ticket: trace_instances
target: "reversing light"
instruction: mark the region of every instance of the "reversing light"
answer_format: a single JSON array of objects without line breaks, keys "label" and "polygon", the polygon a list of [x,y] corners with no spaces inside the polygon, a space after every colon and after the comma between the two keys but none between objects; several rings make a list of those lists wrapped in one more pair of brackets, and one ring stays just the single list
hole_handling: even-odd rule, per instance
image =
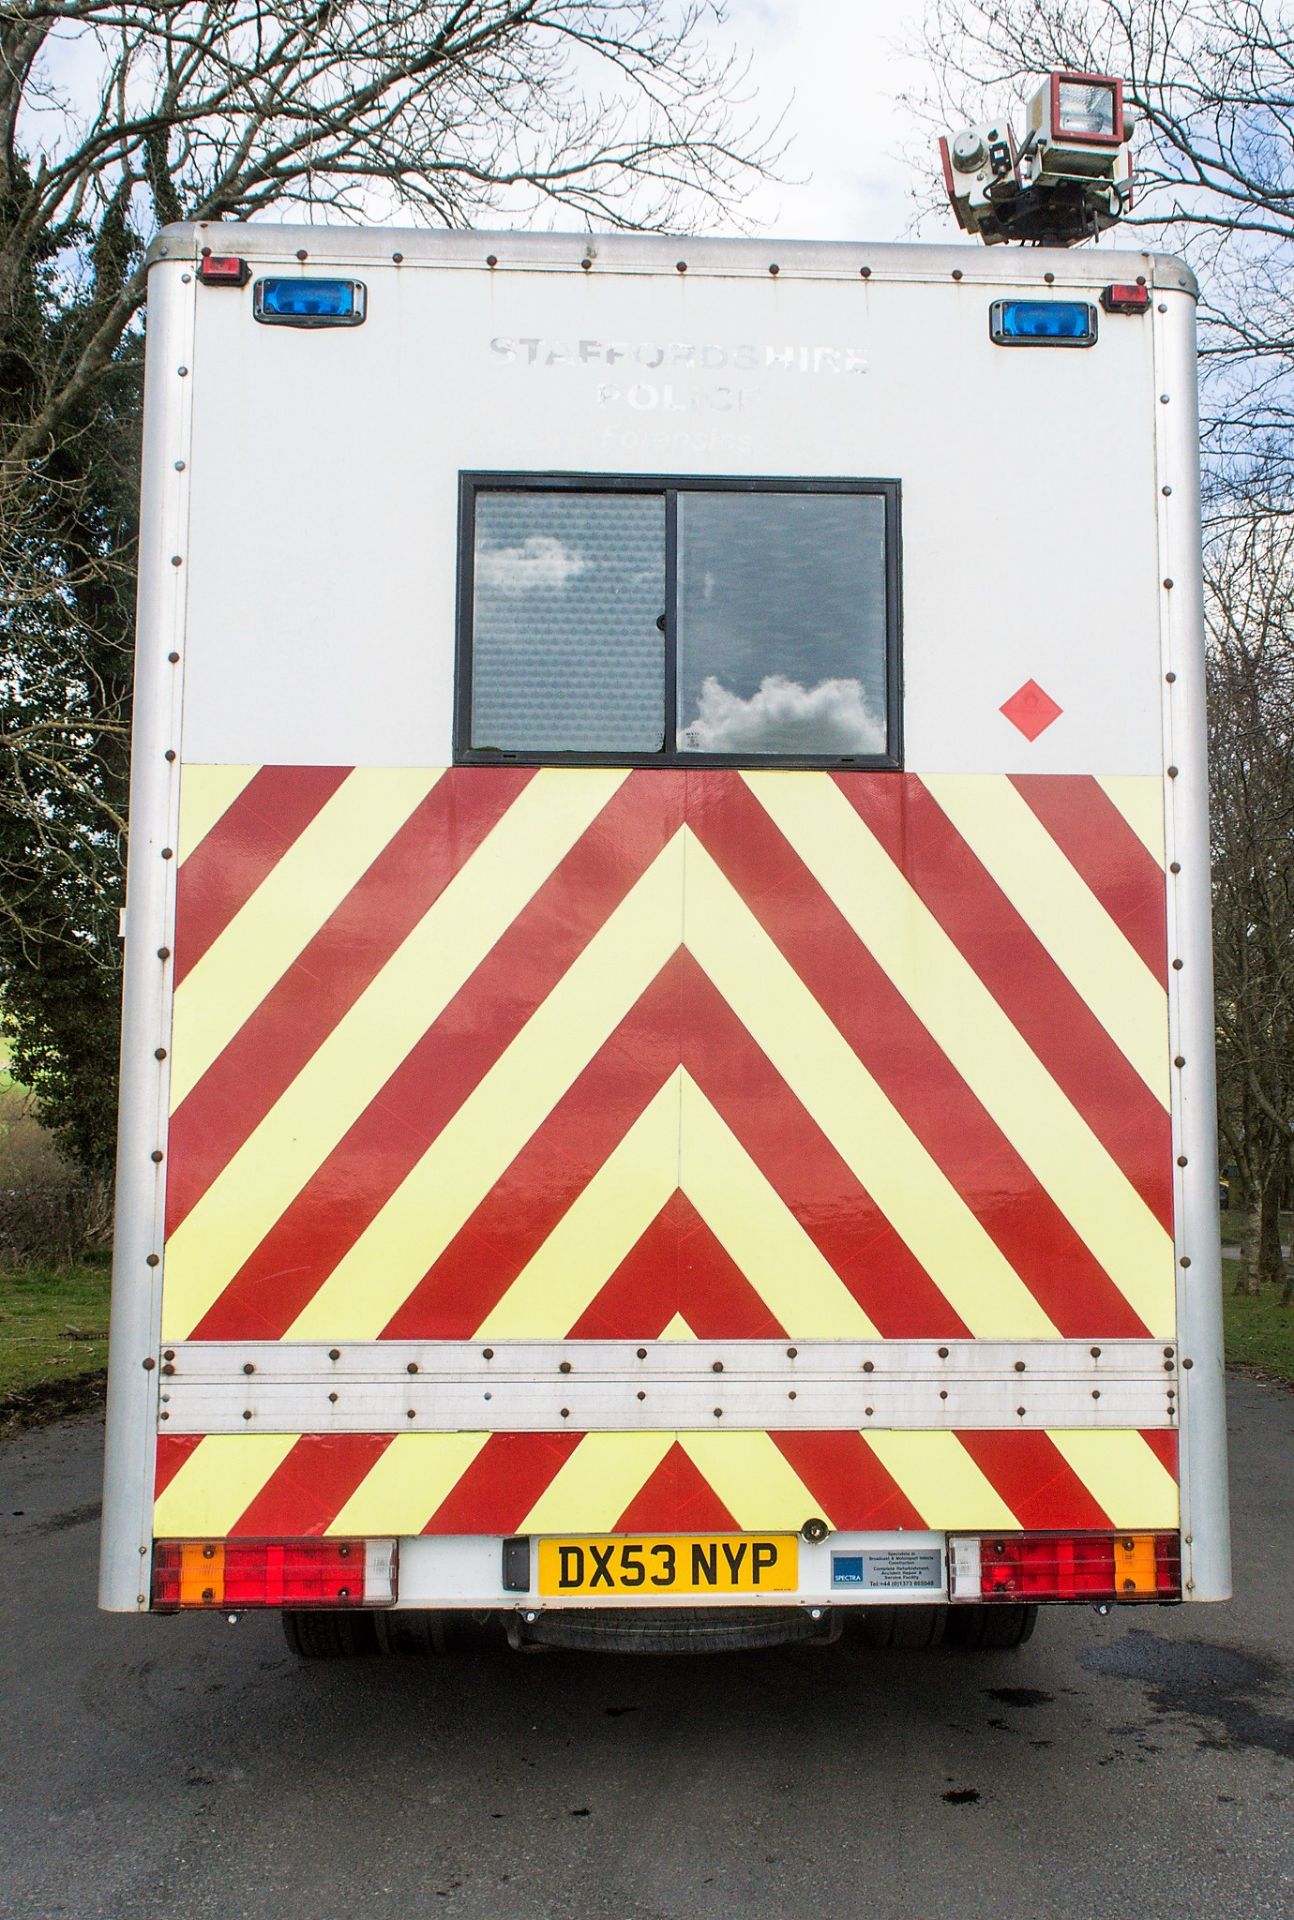
[{"label": "reversing light", "polygon": [[957,1536],[949,1542],[950,1596],[953,1600],[1016,1602],[1051,1601],[1090,1602],[1175,1600],[1181,1597],[1180,1537],[1175,1533],[1132,1533],[1128,1534],[1046,1534]]},{"label": "reversing light", "polygon": [[151,1606],[156,1610],[274,1607],[374,1607],[391,1605],[397,1596],[397,1552],[395,1540],[327,1540],[234,1541],[162,1540],[154,1544]]},{"label": "reversing light", "polygon": [[284,277],[259,279],[254,286],[254,318],[265,324],[313,328],[360,325],[366,315],[366,289],[363,283],[349,279]]},{"label": "reversing light", "polygon": [[1007,346],[1090,347],[1097,338],[1097,312],[1093,305],[1083,301],[1018,299],[994,301],[990,309],[990,334],[994,343]]},{"label": "reversing light", "polygon": [[251,270],[247,261],[237,256],[228,256],[209,253],[203,255],[199,261],[197,271],[198,280],[203,284],[210,285],[242,287],[250,278]]}]

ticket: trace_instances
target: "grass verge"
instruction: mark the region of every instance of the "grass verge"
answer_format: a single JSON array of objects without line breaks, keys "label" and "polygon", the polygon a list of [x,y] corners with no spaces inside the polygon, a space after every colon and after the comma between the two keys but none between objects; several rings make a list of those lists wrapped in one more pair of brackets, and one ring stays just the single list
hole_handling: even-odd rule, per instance
[{"label": "grass verge", "polygon": [[1235,1293],[1238,1261],[1223,1259],[1223,1302],[1225,1341],[1228,1363],[1294,1385],[1294,1307],[1281,1308],[1277,1290],[1267,1289],[1257,1297]]},{"label": "grass verge", "polygon": [[31,1424],[92,1404],[101,1394],[107,1355],[109,1260],[104,1256],[63,1265],[35,1265],[0,1273],[0,1428]]}]

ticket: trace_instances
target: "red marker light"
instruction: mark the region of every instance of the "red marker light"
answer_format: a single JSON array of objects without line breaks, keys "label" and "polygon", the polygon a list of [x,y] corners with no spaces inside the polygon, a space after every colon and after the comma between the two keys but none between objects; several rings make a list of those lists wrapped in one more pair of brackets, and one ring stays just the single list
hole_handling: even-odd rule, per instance
[{"label": "red marker light", "polygon": [[152,1601],[154,1611],[171,1611],[189,1606],[210,1608],[379,1606],[393,1604],[397,1594],[397,1558],[392,1540],[160,1540],[154,1543]]},{"label": "red marker light", "polygon": [[248,262],[237,256],[226,256],[207,254],[202,257],[198,266],[198,278],[203,284],[242,287],[250,278],[251,269]]},{"label": "red marker light", "polygon": [[1120,1534],[1017,1534],[955,1537],[951,1543],[953,1600],[1033,1602],[1038,1600],[1099,1602],[1176,1599],[1182,1595],[1180,1538],[1174,1533],[1136,1533]]},{"label": "red marker light", "polygon": [[1145,283],[1115,283],[1103,289],[1100,297],[1102,306],[1108,313],[1129,314],[1143,314],[1150,309],[1150,289]]}]

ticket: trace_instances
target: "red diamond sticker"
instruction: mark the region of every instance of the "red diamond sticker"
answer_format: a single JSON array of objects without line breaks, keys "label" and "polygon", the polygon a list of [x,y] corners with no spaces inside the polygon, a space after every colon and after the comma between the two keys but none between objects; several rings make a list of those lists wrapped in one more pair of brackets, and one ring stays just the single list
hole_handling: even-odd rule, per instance
[{"label": "red diamond sticker", "polygon": [[1029,740],[1033,742],[1064,710],[1031,678],[1023,684],[1000,708],[1001,713]]}]

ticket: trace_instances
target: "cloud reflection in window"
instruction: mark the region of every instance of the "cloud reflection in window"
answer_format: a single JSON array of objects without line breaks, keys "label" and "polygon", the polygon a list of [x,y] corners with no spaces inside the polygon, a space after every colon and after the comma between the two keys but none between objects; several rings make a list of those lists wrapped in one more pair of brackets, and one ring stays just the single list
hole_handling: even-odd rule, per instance
[{"label": "cloud reflection in window", "polygon": [[755,694],[745,699],[723,686],[713,674],[704,678],[694,719],[684,728],[681,743],[687,751],[825,756],[882,754],[886,747],[885,723],[872,711],[860,680],[834,677],[807,688],[783,674],[772,674],[764,678]]}]

